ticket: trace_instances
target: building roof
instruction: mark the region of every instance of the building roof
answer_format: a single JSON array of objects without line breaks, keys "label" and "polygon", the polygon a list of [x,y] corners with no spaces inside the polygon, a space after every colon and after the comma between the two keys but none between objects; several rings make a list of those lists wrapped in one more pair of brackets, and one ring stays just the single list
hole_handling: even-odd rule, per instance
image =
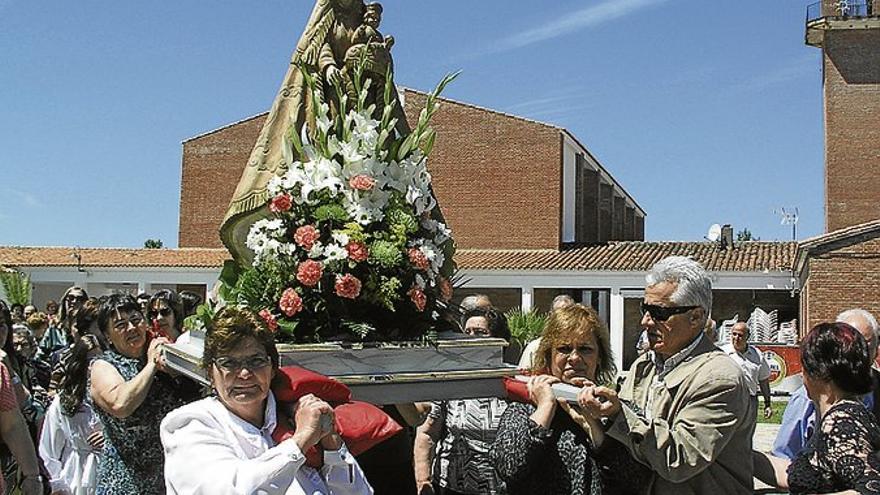
[{"label": "building roof", "polygon": [[170,249],[89,248],[63,247],[40,247],[0,246],[0,266],[15,267],[129,267],[136,268],[158,267],[169,268],[218,268],[230,257],[225,249],[192,248]]},{"label": "building roof", "polygon": [[[662,258],[673,255],[691,256],[711,271],[754,272],[791,271],[799,244],[792,242],[777,242],[755,241],[737,243],[734,249],[721,249],[713,242],[659,242],[624,241],[593,245],[569,245],[558,251],[549,249],[533,250],[524,249],[506,250],[480,249],[462,249],[457,251],[455,259],[460,269],[471,270],[513,270],[517,271],[558,270],[597,271],[645,271]],[[102,267],[163,268],[220,268],[230,256],[225,249],[194,248],[166,249],[35,247],[0,246],[0,266],[17,267]],[[81,262],[76,259],[75,252],[81,256]]]},{"label": "building roof", "polygon": [[704,242],[655,242],[627,241],[593,245],[569,245],[560,250],[500,250],[466,249],[457,251],[455,258],[459,268],[467,270],[515,270],[519,271],[538,270],[619,271],[648,271],[658,260],[673,255],[690,256],[710,271],[755,272],[790,271],[793,265],[798,246],[796,242],[779,242],[753,241],[737,243],[733,249],[721,249],[716,243]]},{"label": "building roof", "polygon": [[824,253],[863,242],[880,236],[880,219],[840,229],[800,241],[795,268],[799,274],[803,271],[808,256]]}]

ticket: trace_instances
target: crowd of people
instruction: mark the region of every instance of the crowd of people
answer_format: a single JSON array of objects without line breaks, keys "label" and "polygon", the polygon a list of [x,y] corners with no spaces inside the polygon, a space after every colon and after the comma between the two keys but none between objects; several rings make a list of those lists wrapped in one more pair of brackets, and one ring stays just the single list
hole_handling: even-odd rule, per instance
[{"label": "crowd of people", "polygon": [[[616,371],[609,332],[595,310],[564,295],[555,299],[541,336],[524,347],[509,346],[504,359],[529,375],[525,395],[380,405],[404,430],[358,456],[348,450],[329,399],[306,393],[287,408],[273,395],[272,382],[280,368],[273,335],[259,316],[247,309],[229,305],[218,312],[207,330],[202,363],[212,386],[208,390],[166,368],[161,347],[185,336],[183,322],[202,300],[196,294],[164,290],[137,296],[113,294],[91,299],[81,287],[72,287],[44,308],[0,303],[0,491],[30,495],[279,493],[342,494],[734,494],[754,493],[754,478],[791,493],[880,493],[880,373],[872,368],[880,339],[880,326],[869,312],[855,308],[809,330],[800,342],[804,386],[790,397],[772,453],[755,452],[752,442],[757,414],[770,415],[769,367],[760,352],[750,345],[747,324],[734,325],[730,342],[718,346],[713,337],[711,277],[699,264],[681,256],[660,261],[648,272],[642,304],[643,352],[626,373]],[[506,320],[486,296],[474,295],[461,300],[461,336],[513,339]],[[560,386],[576,392],[566,400],[556,399]],[[294,432],[285,438],[274,435],[285,424]]]}]

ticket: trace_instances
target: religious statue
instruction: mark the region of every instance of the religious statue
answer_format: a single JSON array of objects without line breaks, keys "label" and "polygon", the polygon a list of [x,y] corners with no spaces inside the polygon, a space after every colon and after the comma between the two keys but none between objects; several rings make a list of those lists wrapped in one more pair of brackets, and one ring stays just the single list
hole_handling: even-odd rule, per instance
[{"label": "religious statue", "polygon": [[[298,43],[280,90],[274,101],[233,197],[220,230],[221,239],[237,262],[248,266],[254,257],[245,247],[249,227],[256,221],[267,216],[265,205],[269,197],[267,186],[271,177],[283,175],[291,165],[291,157],[285,158],[284,147],[291,125],[297,136],[306,124],[313,128],[312,96],[304,70],[316,76],[316,87],[319,99],[330,104],[332,113],[337,111],[333,86],[344,88],[351,102],[357,97],[353,81],[356,69],[360,63],[366,76],[370,81],[368,103],[376,103],[376,112],[381,113],[385,103],[381,100],[387,76],[393,78],[393,66],[390,50],[395,40],[389,36],[382,36],[378,31],[383,7],[377,3],[364,4],[363,0],[317,0],[304,33]],[[401,135],[409,134],[409,128],[395,87],[392,92],[397,132]],[[294,155],[293,160],[303,159]]]}]

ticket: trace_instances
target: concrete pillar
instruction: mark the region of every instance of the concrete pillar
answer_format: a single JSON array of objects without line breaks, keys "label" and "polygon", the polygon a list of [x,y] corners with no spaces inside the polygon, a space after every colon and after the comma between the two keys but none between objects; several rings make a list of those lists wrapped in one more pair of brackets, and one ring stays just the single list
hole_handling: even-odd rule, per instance
[{"label": "concrete pillar", "polygon": [[521,290],[521,308],[523,312],[528,312],[533,308],[534,300],[534,287],[530,286],[524,286]]},{"label": "concrete pillar", "polygon": [[613,287],[610,292],[609,317],[607,321],[609,330],[611,349],[613,354],[616,367],[619,371],[623,369],[624,342],[624,296],[622,295],[619,287]]}]

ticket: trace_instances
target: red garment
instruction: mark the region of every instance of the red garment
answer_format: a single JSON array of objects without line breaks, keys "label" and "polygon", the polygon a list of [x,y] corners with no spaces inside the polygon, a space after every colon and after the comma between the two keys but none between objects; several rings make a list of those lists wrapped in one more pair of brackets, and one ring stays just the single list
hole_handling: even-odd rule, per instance
[{"label": "red garment", "polygon": [[[6,412],[14,410],[18,408],[18,405],[10,373],[4,364],[0,363],[0,411]],[[0,493],[5,493],[6,488],[4,479],[0,471]]]}]

